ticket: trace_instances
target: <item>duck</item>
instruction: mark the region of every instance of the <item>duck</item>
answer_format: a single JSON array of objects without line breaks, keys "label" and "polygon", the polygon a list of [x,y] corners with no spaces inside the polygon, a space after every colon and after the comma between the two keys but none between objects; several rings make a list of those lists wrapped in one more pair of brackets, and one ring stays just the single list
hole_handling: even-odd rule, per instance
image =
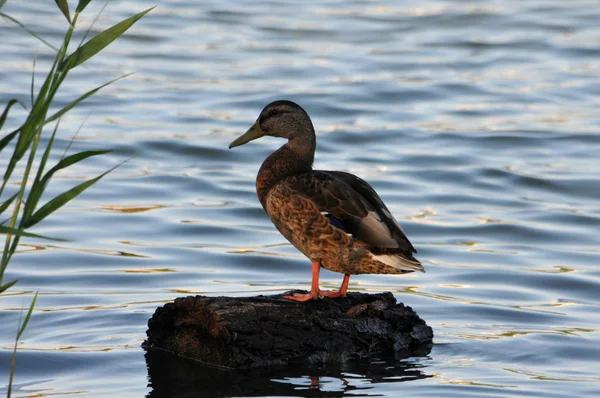
[{"label": "duck", "polygon": [[[425,272],[421,262],[414,257],[417,252],[396,220],[374,189],[364,180],[348,172],[338,171],[314,170],[313,165],[316,147],[316,136],[312,121],[306,111],[296,103],[286,100],[278,100],[266,105],[251,128],[229,145],[229,150],[265,136],[287,139],[286,143],[266,158],[260,167],[256,180],[256,192],[261,205],[277,229],[289,242],[312,262],[312,279],[310,292],[285,295],[285,299],[302,302],[328,297],[333,298],[345,296],[348,290],[350,276],[361,274],[404,274],[416,271]],[[344,274],[340,289],[336,291],[321,290],[319,286],[319,274],[321,268]]]}]

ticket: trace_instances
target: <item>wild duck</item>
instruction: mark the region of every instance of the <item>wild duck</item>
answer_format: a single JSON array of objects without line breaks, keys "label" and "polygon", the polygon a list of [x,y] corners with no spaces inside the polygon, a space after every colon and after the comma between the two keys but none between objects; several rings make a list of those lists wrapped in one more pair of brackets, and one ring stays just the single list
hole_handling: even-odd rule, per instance
[{"label": "wild duck", "polygon": [[[280,233],[301,252],[312,261],[312,281],[310,293],[283,297],[295,301],[344,296],[347,292],[350,275],[370,273],[375,274],[401,274],[424,270],[421,264],[413,255],[416,251],[402,229],[377,193],[368,183],[356,176],[347,172],[312,170],[316,145],[315,132],[311,120],[305,110],[292,101],[279,100],[267,105],[249,130],[230,144],[229,148],[237,147],[264,136],[269,136],[285,138],[289,141],[265,159],[259,171],[256,181],[257,195],[262,206]],[[324,291],[319,289],[319,272],[321,267],[345,274],[339,291]]]}]

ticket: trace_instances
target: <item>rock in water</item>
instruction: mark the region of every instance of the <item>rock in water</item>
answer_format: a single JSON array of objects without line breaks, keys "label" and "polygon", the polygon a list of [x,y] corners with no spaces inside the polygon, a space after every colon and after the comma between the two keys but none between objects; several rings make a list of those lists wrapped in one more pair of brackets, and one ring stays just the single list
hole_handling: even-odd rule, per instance
[{"label": "rock in water", "polygon": [[343,298],[317,300],[301,303],[285,300],[281,295],[249,297],[216,297],[194,296],[180,298],[157,309],[149,323],[145,348],[157,348],[210,365],[233,369],[240,369],[301,363],[306,364],[341,363],[351,360],[370,359],[383,359],[397,356],[404,357],[414,355],[429,349],[433,336],[432,329],[409,307],[397,303],[390,292],[378,294],[349,293]]}]

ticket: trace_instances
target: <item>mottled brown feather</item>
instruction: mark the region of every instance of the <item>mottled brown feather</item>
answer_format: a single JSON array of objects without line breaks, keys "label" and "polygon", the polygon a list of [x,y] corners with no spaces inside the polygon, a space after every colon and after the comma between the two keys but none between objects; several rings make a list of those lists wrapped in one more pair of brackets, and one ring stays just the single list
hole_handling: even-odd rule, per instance
[{"label": "mottled brown feather", "polygon": [[[385,214],[379,213],[372,203],[346,183],[325,171],[311,171],[306,173],[286,177],[274,185],[265,197],[265,209],[282,235],[312,261],[319,261],[326,269],[349,274],[374,273],[400,273],[409,272],[382,263],[373,259],[369,253],[379,254],[387,253],[405,257],[407,261],[419,264],[409,251],[412,245],[403,247],[397,245],[395,249],[376,247],[373,243],[372,235],[366,235],[366,239],[353,234],[360,231],[361,220],[373,211],[389,223]],[[328,212],[347,226],[351,235],[332,225],[322,212]],[[399,237],[402,244],[408,240],[397,226],[398,231],[389,234]],[[391,221],[397,225],[392,217]]]}]

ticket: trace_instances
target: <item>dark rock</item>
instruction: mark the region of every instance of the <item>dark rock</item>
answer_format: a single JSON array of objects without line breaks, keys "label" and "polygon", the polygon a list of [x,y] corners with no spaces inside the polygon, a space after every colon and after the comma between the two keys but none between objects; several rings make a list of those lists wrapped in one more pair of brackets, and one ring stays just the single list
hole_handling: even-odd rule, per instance
[{"label": "dark rock", "polygon": [[397,303],[392,293],[373,294],[349,293],[346,297],[333,299],[328,298],[302,303],[282,299],[283,295],[248,297],[243,298],[191,296],[178,299],[157,309],[150,321],[144,346],[148,348],[157,348],[210,365],[232,369],[240,369],[301,363],[306,364],[341,363],[351,360],[372,359],[410,356],[431,344],[433,336],[432,329],[409,307]]}]

